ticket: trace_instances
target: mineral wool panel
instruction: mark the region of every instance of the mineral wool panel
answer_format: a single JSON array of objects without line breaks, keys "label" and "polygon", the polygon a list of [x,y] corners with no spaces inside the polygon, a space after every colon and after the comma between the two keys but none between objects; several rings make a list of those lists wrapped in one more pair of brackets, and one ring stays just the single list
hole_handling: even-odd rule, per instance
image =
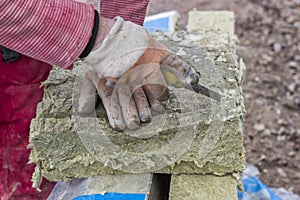
[{"label": "mineral wool panel", "polygon": [[[199,31],[191,32],[179,31],[169,37],[161,33],[152,33],[155,38],[193,67],[200,73],[200,82],[207,87],[219,93],[222,97],[220,103],[214,100],[186,89],[170,87],[171,94],[170,98],[166,103],[166,110],[164,114],[155,116],[150,123],[144,124],[142,128],[133,132],[122,132],[111,129],[101,102],[97,104],[96,112],[91,116],[81,116],[76,112],[78,92],[80,85],[80,79],[87,67],[84,63],[78,62],[74,70],[68,71],[57,68],[53,69],[48,79],[45,83],[46,87],[43,101],[38,105],[37,116],[31,123],[30,144],[31,152],[30,161],[38,164],[33,179],[37,181],[43,176],[50,180],[56,181],[107,174],[140,173],[152,172],[159,173],[184,174],[206,174],[225,175],[243,171],[244,153],[242,141],[242,127],[244,108],[241,85],[244,68],[243,62],[238,62],[235,50],[235,40],[226,33],[218,31]],[[96,131],[102,129],[101,133]]]}]

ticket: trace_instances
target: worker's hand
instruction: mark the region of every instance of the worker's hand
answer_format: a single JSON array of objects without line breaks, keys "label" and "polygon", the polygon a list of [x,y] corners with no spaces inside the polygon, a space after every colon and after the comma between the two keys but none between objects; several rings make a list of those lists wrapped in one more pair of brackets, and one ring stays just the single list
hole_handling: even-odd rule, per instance
[{"label": "worker's hand", "polygon": [[[87,73],[85,77],[84,85],[80,99],[80,112],[91,112],[94,108],[90,107],[88,98],[93,96],[93,92],[92,88],[96,88],[106,110],[110,124],[113,128],[122,130],[126,128],[135,129],[139,126],[140,122],[147,122],[151,120],[151,109],[157,111],[162,110],[162,106],[160,102],[167,99],[168,95],[168,91],[166,82],[160,69],[161,64],[168,70],[177,75],[181,82],[187,85],[198,83],[198,77],[193,68],[188,65],[152,38],[143,27],[125,21],[120,18],[116,18],[114,22],[101,23],[105,26],[102,33],[99,28],[99,36],[93,51],[84,60],[88,65],[92,66],[92,70]],[[109,33],[104,37],[106,30],[110,29]]]},{"label": "worker's hand", "polygon": [[131,68],[141,65],[141,64],[156,63],[168,66],[168,69],[175,73],[182,82],[188,85],[198,80],[194,69],[180,59],[173,53],[152,38],[144,28],[131,22],[125,21],[122,18],[118,17],[113,20],[104,17],[100,17],[99,30],[95,45],[92,51],[83,61],[94,67],[95,71],[100,75],[106,78],[108,81],[113,82],[120,77]]},{"label": "worker's hand", "polygon": [[158,64],[153,64],[140,66],[130,70],[114,83],[112,84],[107,81],[104,77],[99,77],[92,67],[86,74],[84,79],[79,101],[79,111],[82,113],[89,113],[93,111],[95,104],[94,105],[95,92],[97,89],[99,95],[106,110],[109,122],[112,128],[119,130],[122,130],[126,128],[131,129],[137,129],[141,122],[149,122],[152,116],[152,112],[160,113],[164,111],[164,107],[161,102],[168,99],[169,95],[166,82]]}]

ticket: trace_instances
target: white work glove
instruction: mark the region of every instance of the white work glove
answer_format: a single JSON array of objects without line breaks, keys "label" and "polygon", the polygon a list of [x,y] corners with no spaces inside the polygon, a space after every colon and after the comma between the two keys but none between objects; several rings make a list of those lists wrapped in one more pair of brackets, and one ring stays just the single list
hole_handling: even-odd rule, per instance
[{"label": "white work glove", "polygon": [[158,112],[164,110],[160,101],[165,101],[168,97],[168,91],[166,82],[160,68],[161,64],[167,67],[168,70],[177,75],[180,80],[187,85],[198,83],[198,77],[193,68],[188,65],[152,38],[144,28],[133,23],[126,21],[119,17],[117,17],[114,24],[100,45],[96,44],[94,49],[83,61],[92,67],[85,76],[79,102],[79,111],[85,113],[90,112],[94,110],[93,104],[90,104],[90,98],[94,98],[94,92],[96,88],[106,110],[109,121],[112,128],[122,130],[126,128],[133,129],[139,128],[140,122],[149,122],[151,119],[151,109]]}]

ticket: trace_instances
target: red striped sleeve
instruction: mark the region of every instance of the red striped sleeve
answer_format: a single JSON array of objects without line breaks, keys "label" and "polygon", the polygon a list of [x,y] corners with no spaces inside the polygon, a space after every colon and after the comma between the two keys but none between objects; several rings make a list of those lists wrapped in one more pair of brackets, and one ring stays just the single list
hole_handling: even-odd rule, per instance
[{"label": "red striped sleeve", "polygon": [[66,67],[72,64],[80,55],[86,46],[91,35],[94,21],[94,9],[92,5],[88,5],[71,0],[0,0],[0,44],[16,51],[20,53],[39,60],[62,67]]},{"label": "red striped sleeve", "polygon": [[100,10],[101,16],[107,17],[109,18],[113,18],[117,16],[121,16],[124,20],[133,22],[140,25],[143,25],[144,20],[149,0],[101,0],[100,3]]}]

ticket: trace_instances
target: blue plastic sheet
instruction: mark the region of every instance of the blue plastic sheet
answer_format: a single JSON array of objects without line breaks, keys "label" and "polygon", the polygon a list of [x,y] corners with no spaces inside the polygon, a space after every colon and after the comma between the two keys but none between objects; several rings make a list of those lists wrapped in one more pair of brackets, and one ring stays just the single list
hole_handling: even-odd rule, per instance
[{"label": "blue plastic sheet", "polygon": [[258,177],[254,176],[255,177],[244,178],[243,181],[244,188],[244,192],[238,192],[238,199],[241,200],[281,200],[273,191],[259,180]]},{"label": "blue plastic sheet", "polygon": [[149,31],[147,32],[156,32],[154,31],[158,30],[165,32],[168,32],[170,28],[169,25],[169,19],[170,21],[169,17],[165,17],[165,18],[158,19],[156,20],[148,21],[144,23],[144,27]]},{"label": "blue plastic sheet", "polygon": [[154,32],[158,30],[167,33],[171,33],[175,31],[176,25],[176,20],[179,16],[179,14],[177,11],[173,10],[174,11],[170,11],[161,13],[154,15],[148,16],[145,18],[144,25],[148,32]]}]

